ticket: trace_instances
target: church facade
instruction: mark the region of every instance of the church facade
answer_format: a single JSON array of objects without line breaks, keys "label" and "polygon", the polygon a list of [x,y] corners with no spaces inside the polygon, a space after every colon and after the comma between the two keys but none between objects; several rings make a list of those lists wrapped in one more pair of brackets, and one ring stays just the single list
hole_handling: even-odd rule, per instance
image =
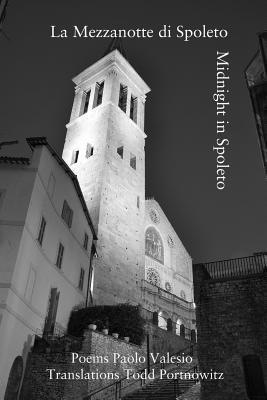
[{"label": "church facade", "polygon": [[144,130],[145,120],[145,101],[150,89],[126,59],[122,49],[114,47],[102,58],[74,78],[75,94],[70,121],[67,126],[67,133],[63,153],[63,158],[77,176],[98,235],[97,250],[98,257],[95,261],[94,302],[98,304],[113,304],[124,302],[139,304],[146,310],[159,313],[164,327],[168,318],[191,329],[195,329],[194,314],[192,272],[192,260],[180,240],[158,203],[153,199],[145,199],[145,141],[147,136]]}]

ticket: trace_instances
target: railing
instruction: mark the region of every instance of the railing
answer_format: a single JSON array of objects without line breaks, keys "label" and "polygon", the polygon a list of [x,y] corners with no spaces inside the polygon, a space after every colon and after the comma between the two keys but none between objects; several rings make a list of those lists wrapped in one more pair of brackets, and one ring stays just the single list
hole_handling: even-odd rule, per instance
[{"label": "railing", "polygon": [[[178,396],[184,393],[184,390],[180,390],[182,389],[180,388],[184,386],[185,379],[177,378],[174,381],[174,392],[175,396]],[[199,368],[198,365],[195,365],[195,366],[184,372],[184,374],[197,374],[198,377]],[[197,376],[197,378],[190,379],[189,383],[195,384],[200,381],[199,380]]]},{"label": "railing", "polygon": [[[147,379],[142,378],[136,379],[131,379],[123,378],[102,388],[95,391],[87,396],[82,399],[84,400],[120,400],[123,395],[127,394],[127,389],[135,385],[137,389],[145,385]],[[194,345],[191,345],[176,353],[171,355],[172,356],[177,357],[184,354],[194,356]],[[155,376],[160,370],[165,368],[165,363],[157,362],[151,365],[149,371],[154,368],[155,372]],[[147,368],[134,372],[136,373],[143,374],[148,369]]]},{"label": "railing", "polygon": [[182,298],[159,287],[159,286],[154,285],[149,282],[145,280],[142,280],[142,289],[150,291],[152,294],[156,294],[160,297],[170,301],[174,302],[183,308],[187,309],[188,310],[194,310],[194,307],[193,302],[189,302]]},{"label": "railing", "polygon": [[219,261],[201,264],[197,264],[193,267],[202,269],[205,273],[204,279],[212,279],[237,278],[260,273],[267,272],[267,254],[258,254],[252,256]]}]

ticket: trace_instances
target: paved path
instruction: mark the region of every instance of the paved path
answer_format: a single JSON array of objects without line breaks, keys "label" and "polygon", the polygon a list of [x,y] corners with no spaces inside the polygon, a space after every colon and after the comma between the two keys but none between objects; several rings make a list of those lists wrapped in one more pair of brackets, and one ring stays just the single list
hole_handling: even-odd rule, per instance
[{"label": "paved path", "polygon": [[177,400],[200,400],[200,384],[196,384],[188,391],[184,394],[180,396]]}]

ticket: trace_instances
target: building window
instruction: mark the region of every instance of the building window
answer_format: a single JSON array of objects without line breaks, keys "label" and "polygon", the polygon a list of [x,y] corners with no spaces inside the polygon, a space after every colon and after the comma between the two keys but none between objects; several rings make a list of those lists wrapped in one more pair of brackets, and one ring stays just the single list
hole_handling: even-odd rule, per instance
[{"label": "building window", "polygon": [[182,324],[183,326],[183,322],[182,320],[178,318],[176,322],[176,335],[179,335],[180,337],[180,330]]},{"label": "building window", "polygon": [[1,209],[3,202],[6,190],[5,192],[5,190],[1,190],[0,188],[0,209]]},{"label": "building window", "polygon": [[64,249],[64,245],[63,247],[62,243],[59,243],[57,258],[56,262],[56,266],[60,269],[61,269],[63,260]]},{"label": "building window", "polygon": [[12,365],[11,369],[9,373],[9,376],[5,392],[5,399],[14,399],[18,398],[18,395],[23,375],[23,359],[21,356],[17,356],[14,361]]},{"label": "building window", "polygon": [[90,143],[88,143],[86,149],[86,158],[88,158],[92,156],[93,154],[94,149],[93,146],[92,147]]},{"label": "building window", "polygon": [[30,269],[28,276],[27,284],[25,290],[25,297],[28,302],[31,302],[33,293],[33,291],[36,279],[36,272],[31,266]]},{"label": "building window", "polygon": [[48,193],[51,198],[52,198],[54,194],[56,181],[54,176],[52,172],[51,172],[49,177],[48,186]]},{"label": "building window", "polygon": [[159,273],[153,268],[151,267],[147,269],[146,274],[146,278],[149,283],[156,286],[160,287],[160,278]]},{"label": "building window", "polygon": [[157,230],[153,227],[148,227],[146,231],[145,238],[145,254],[150,257],[164,264],[164,251],[163,242]]},{"label": "building window", "polygon": [[136,124],[137,122],[137,97],[131,96],[130,107],[130,117]]},{"label": "building window", "polygon": [[127,86],[120,84],[119,102],[118,104],[122,111],[124,111],[126,114],[127,104],[127,94],[128,90]]},{"label": "building window", "polygon": [[85,233],[84,238],[83,246],[86,251],[88,248],[88,237],[87,233]]},{"label": "building window", "polygon": [[262,399],[266,398],[266,392],[265,387],[263,370],[261,360],[257,354],[253,354],[243,356],[243,363],[245,379],[247,394],[249,399]]},{"label": "building window", "polygon": [[136,169],[136,156],[131,153],[130,158],[130,165],[135,171]]},{"label": "building window", "polygon": [[85,272],[83,268],[81,268],[80,273],[79,281],[79,285],[78,286],[80,290],[83,290],[84,280],[84,278]]},{"label": "building window", "polygon": [[99,106],[102,102],[104,86],[104,81],[100,82],[98,82],[96,83],[94,99],[94,103],[93,107],[95,107]]},{"label": "building window", "polygon": [[74,150],[72,154],[72,157],[71,164],[77,163],[78,161],[79,154],[79,150]]},{"label": "building window", "polygon": [[43,333],[43,337],[45,338],[49,335],[53,335],[56,322],[56,320],[58,305],[60,293],[57,289],[58,288],[51,288],[48,303],[47,311]]},{"label": "building window", "polygon": [[123,160],[123,146],[121,146],[117,148],[117,153]]},{"label": "building window", "polygon": [[182,289],[180,292],[180,297],[185,300],[186,300],[186,295],[184,291]]},{"label": "building window", "polygon": [[44,236],[44,234],[46,226],[46,220],[42,217],[40,226],[39,230],[38,239],[37,239],[40,245],[42,245]]},{"label": "building window", "polygon": [[83,114],[87,112],[88,110],[89,102],[90,100],[91,90],[90,90],[84,93],[84,101]]},{"label": "building window", "polygon": [[159,311],[158,318],[158,324],[159,328],[164,329],[162,330],[167,330],[167,314],[161,311],[160,313]]},{"label": "building window", "polygon": [[141,197],[137,196],[137,208],[140,209],[140,198]]},{"label": "building window", "polygon": [[72,224],[73,215],[73,211],[72,210],[69,206],[66,200],[64,200],[63,206],[62,213],[61,215],[63,220],[67,223],[68,227],[70,228]]}]

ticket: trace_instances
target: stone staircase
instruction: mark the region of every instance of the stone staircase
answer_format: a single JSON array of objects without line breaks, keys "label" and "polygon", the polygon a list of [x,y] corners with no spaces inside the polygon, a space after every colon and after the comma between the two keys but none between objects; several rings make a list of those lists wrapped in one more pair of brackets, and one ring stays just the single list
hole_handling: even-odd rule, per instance
[{"label": "stone staircase", "polygon": [[[121,400],[175,400],[181,395],[189,390],[196,382],[192,380],[181,380],[169,379],[165,377],[161,378],[155,378],[152,382],[145,385],[137,390],[126,395],[122,396]],[[179,372],[185,372],[191,369],[197,365],[197,358],[194,356],[193,362],[189,364],[183,364],[179,366],[164,367],[167,371],[172,373]]]}]

